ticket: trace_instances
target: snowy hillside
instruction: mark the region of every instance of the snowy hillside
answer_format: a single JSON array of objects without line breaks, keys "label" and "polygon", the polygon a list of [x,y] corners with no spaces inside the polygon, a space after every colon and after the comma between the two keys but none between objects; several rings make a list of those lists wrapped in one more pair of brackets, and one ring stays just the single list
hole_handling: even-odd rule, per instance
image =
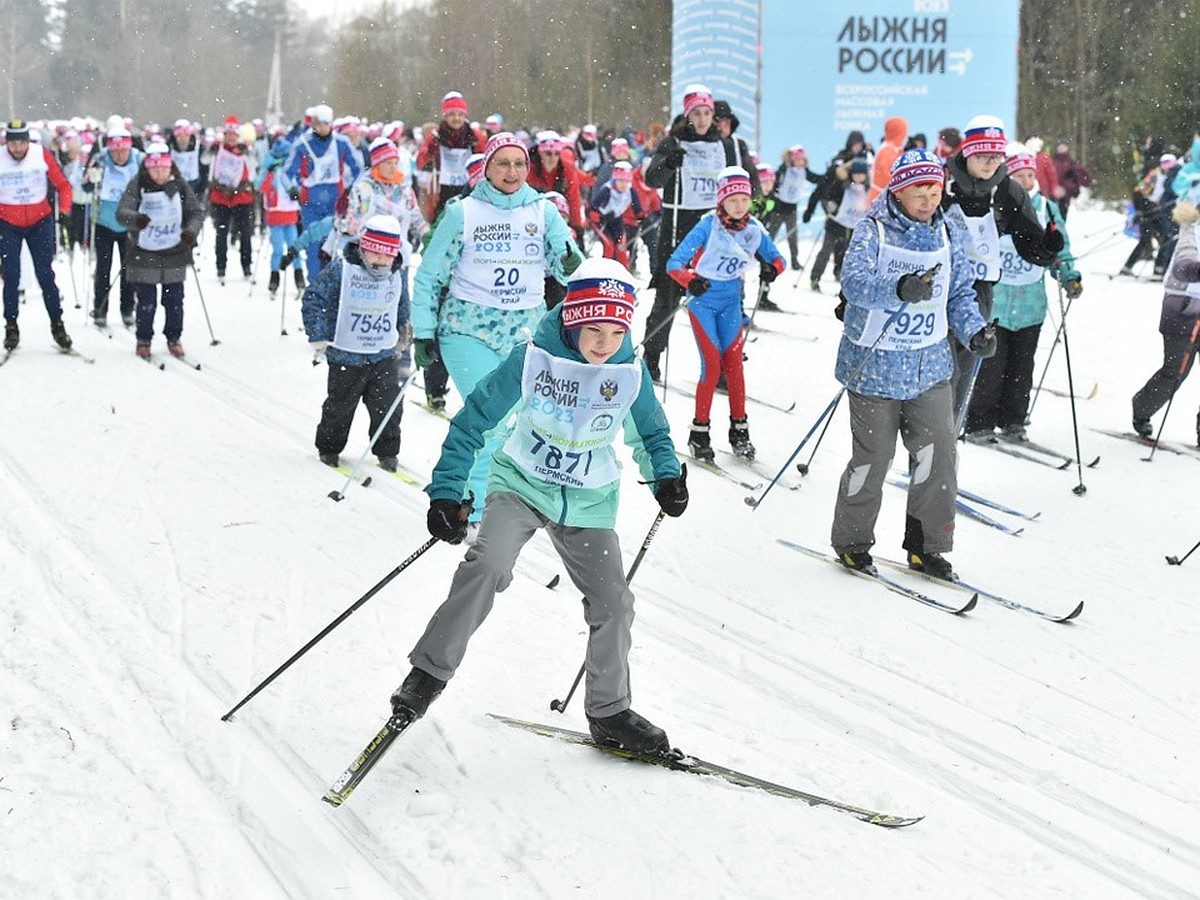
[{"label": "snowy hillside", "polygon": [[[436,546],[226,724],[220,715],[426,540],[424,494],[368,464],[374,483],[331,502],[344,479],[318,463],[312,443],[326,370],[312,367],[292,290],[282,337],[279,302],[235,279],[218,287],[207,245],[200,274],[218,346],[211,345],[193,280],[187,283],[185,344],[201,372],[166,358],[162,372],[134,357],[134,336],[118,326],[111,338],[85,324],[60,261],[69,330],[94,365],[56,353],[36,289],[21,312],[22,346],[0,371],[0,586],[0,897],[851,897],[1188,897],[1200,890],[1200,721],[1198,555],[1178,569],[1163,562],[1200,539],[1200,459],[1145,449],[1092,430],[1129,428],[1130,396],[1161,362],[1158,285],[1110,278],[1130,248],[1116,213],[1076,210],[1068,221],[1086,287],[1069,320],[1076,390],[1100,390],[1078,407],[1088,489],[1075,496],[1078,477],[967,445],[959,461],[961,486],[1039,516],[1014,537],[960,516],[953,562],[965,578],[1030,605],[1062,611],[1087,601],[1077,622],[1057,625],[985,600],[962,618],[932,610],[778,545],[778,537],[826,549],[837,481],[850,449],[845,409],[840,409],[805,479],[791,471],[757,511],[735,484],[693,469],[689,512],[663,524],[635,580],[634,705],[691,753],[785,784],[924,822],[892,832],[835,813],[719,782],[630,763],[503,726],[488,711],[586,729],[578,697],[563,717],[548,709],[568,689],[586,640],[578,593],[566,580],[546,538],[536,537],[448,690],[339,810],[320,796],[382,724],[412,645],[445,593],[462,548]],[[817,296],[787,272],[771,296],[796,315],[763,313],[747,367],[749,393],[795,412],[750,404],[751,428],[763,469],[777,470],[835,393],[833,281]],[[427,477],[447,424],[406,402],[400,463]],[[628,467],[618,531],[631,561],[657,510]],[[1073,446],[1069,401],[1043,393],[1030,437],[1063,450]],[[1200,385],[1194,376],[1179,393],[1163,438],[1192,444]],[[899,558],[905,495],[890,487],[879,524],[877,554]],[[683,315],[675,327],[668,376],[683,385],[698,367]],[[692,401],[670,392],[666,408],[682,445]],[[1065,392],[1068,377],[1060,348],[1046,384]],[[714,405],[714,443],[725,447],[725,397]],[[343,458],[352,461],[366,444],[364,415]]]}]

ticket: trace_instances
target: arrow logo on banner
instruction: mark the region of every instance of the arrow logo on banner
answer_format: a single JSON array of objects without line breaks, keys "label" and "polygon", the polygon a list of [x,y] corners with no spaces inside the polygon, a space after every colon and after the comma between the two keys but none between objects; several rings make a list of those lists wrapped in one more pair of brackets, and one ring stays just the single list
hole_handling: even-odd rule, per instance
[{"label": "arrow logo on banner", "polygon": [[946,67],[951,71],[961,76],[965,74],[967,68],[967,64],[973,60],[973,54],[972,49],[968,48],[962,51],[952,51],[948,54],[952,61]]}]

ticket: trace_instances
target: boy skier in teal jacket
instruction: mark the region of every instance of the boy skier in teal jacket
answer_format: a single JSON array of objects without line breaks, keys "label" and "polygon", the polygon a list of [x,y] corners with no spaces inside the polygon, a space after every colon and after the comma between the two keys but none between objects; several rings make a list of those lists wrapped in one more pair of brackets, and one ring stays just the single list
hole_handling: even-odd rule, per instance
[{"label": "boy skier in teal jacket", "polygon": [[460,665],[469,639],[490,612],[496,594],[511,584],[512,570],[520,550],[538,528],[546,528],[571,577],[584,596],[589,635],[586,659],[585,711],[595,740],[646,753],[669,750],[666,733],[631,710],[628,663],[634,600],[624,577],[615,524],[621,470],[612,446],[622,425],[642,474],[666,515],[681,516],[687,504],[686,469],[680,469],[665,417],[644,364],[635,357],[628,333],[635,301],[631,275],[615,260],[589,259],[571,276],[565,301],[545,316],[532,340],[516,349],[468,395],[464,409],[453,419],[428,491],[431,499],[427,522],[431,536],[456,544],[466,537],[467,485],[472,463],[488,432],[516,416],[491,464],[486,505],[478,535],[455,574],[449,594],[409,656],[414,668],[391,699],[396,713],[411,720],[421,717]]}]

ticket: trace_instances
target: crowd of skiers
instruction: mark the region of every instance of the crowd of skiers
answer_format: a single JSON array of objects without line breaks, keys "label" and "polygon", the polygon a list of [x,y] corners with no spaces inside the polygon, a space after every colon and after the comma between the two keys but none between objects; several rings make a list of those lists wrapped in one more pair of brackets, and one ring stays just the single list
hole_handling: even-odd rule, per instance
[{"label": "crowd of skiers", "polygon": [[[450,380],[463,399],[429,486],[428,530],[435,539],[472,544],[441,607],[409,657],[414,667],[392,699],[397,715],[417,719],[448,683],[529,536],[545,527],[587,603],[586,711],[595,739],[653,752],[669,746],[664,731],[630,710],[628,663],[632,606],[614,530],[619,479],[611,444],[622,430],[664,515],[681,515],[688,503],[687,478],[652,386],[666,379],[671,322],[686,307],[701,362],[687,447],[698,464],[715,465],[711,409],[720,386],[728,397],[730,451],[744,462],[755,458],[746,409],[744,342],[755,314],[776,309],[769,286],[788,267],[801,272],[797,230],[821,211],[825,232],[808,278],[815,292],[829,263],[840,286],[835,314],[845,325],[833,372],[848,396],[853,440],[834,511],[830,543],[846,568],[871,571],[875,525],[898,434],[908,454],[910,479],[904,545],[911,568],[952,581],[958,438],[981,444],[1025,441],[1034,358],[1048,303],[1047,273],[1070,302],[1084,290],[1065,229],[1069,204],[1091,180],[1061,141],[1050,155],[1038,136],[1012,143],[1001,120],[986,114],[938,132],[933,148],[898,115],[887,120],[877,148],[856,130],[820,173],[800,143],[784,149],[778,167],[758,158],[739,136],[736,113],[702,84],[692,84],[671,127],[660,134],[506,130],[498,113],[473,124],[466,97],[452,90],[441,99],[439,120],[410,131],[402,121],[368,124],[318,103],[291,129],[229,117],[212,130],[180,118],[169,131],[120,119],[63,124],[38,135],[21,119],[8,123],[0,156],[0,254],[4,270],[5,349],[18,348],[20,252],[27,246],[57,344],[71,351],[52,265],[57,245],[90,255],[92,322],[106,328],[116,260],[119,313],[136,334],[138,355],[150,357],[158,303],[169,352],[182,356],[184,280],[209,218],[217,279],[225,284],[233,243],[244,278],[252,278],[255,240],[271,243],[269,289],[273,297],[289,267],[302,300],[305,330],[315,355],[328,364],[327,391],[314,441],[322,463],[338,468],[359,403],[366,407],[379,466],[397,471],[404,386],[420,367],[430,411],[442,412]],[[1163,367],[1134,399],[1134,427],[1140,434],[1189,370],[1200,330],[1195,200],[1200,186],[1200,138],[1184,162],[1148,147],[1135,202],[1143,236],[1128,269],[1156,239],[1166,283]],[[630,333],[636,296],[631,271],[643,246],[655,295],[637,359]],[[1175,251],[1166,250],[1167,221],[1182,228]],[[747,274],[756,275],[757,296],[743,289]]]}]

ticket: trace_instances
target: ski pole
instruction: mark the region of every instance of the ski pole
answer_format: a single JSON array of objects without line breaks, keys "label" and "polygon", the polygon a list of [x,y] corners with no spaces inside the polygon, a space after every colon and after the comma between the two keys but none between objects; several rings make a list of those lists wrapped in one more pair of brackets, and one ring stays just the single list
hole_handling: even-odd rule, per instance
[{"label": "ski pole", "polygon": [[221,717],[221,721],[227,721],[243,706],[271,683],[309,650],[376,594],[427,551],[438,542],[438,538],[431,537],[407,558],[302,647]]},{"label": "ski pole", "polygon": [[263,252],[269,241],[264,240],[260,237],[258,241],[259,247],[254,259],[248,293],[248,297],[253,296],[255,286],[257,282],[257,275],[260,265]]},{"label": "ski pole", "polygon": [[813,256],[819,243],[823,243],[823,236],[819,236],[818,238],[814,239],[804,263],[796,270],[797,276],[793,284],[793,288],[798,288],[804,272]]},{"label": "ski pole", "polygon": [[1055,339],[1045,364],[1036,389],[1033,394],[1026,416],[1026,425],[1031,421],[1031,417],[1054,354],[1061,340],[1063,327],[1065,323],[1065,315],[1069,313],[1073,300],[1068,300],[1062,324],[1056,324],[1047,310],[1051,323],[1056,329]]},{"label": "ski pole", "polygon": [[[405,389],[412,377],[411,373],[400,382],[398,393],[385,415],[374,435],[370,436],[368,444],[352,468],[341,490],[333,490],[327,496],[337,502],[344,499],[346,491],[354,480],[367,455],[369,454],[403,400]],[[368,482],[364,480],[364,487]]]},{"label": "ski pole", "polygon": [[194,261],[189,264],[194,276],[204,315],[210,335],[211,341],[210,346],[214,346],[222,343],[215,338],[204,297],[198,273],[196,269]]},{"label": "ski pole", "polygon": [[[281,336],[287,336],[288,334],[285,326],[286,304],[287,287],[286,278],[281,277],[281,290],[280,297],[281,319]],[[281,270],[281,276],[286,274],[286,270]]]},{"label": "ski pole", "polygon": [[1182,558],[1175,556],[1166,556],[1166,562],[1170,565],[1181,566],[1186,560],[1186,559],[1200,547],[1200,542],[1197,542]]},{"label": "ski pole", "polygon": [[975,356],[972,367],[959,408],[955,412],[955,434],[956,438],[962,433],[977,378],[982,365],[982,357]]},{"label": "ski pole", "polygon": [[[815,444],[808,460],[806,463],[798,463],[796,467],[802,476],[806,476],[809,470],[816,453],[819,448],[832,421],[834,412],[836,412],[837,405],[836,404],[832,413],[826,417],[825,424]],[[840,405],[841,395],[837,399]]]},{"label": "ski pole", "polygon": [[[833,413],[850,384],[854,382],[872,358],[873,353],[886,335],[892,325],[906,309],[908,305],[907,301],[901,301],[900,305],[889,317],[882,327],[878,336],[864,354],[862,360],[847,378],[845,382],[816,420],[763,492],[760,497],[747,496],[743,499],[745,503],[755,509],[759,507],[793,462],[824,420]],[[933,278],[940,269],[941,262],[921,274],[921,279],[928,279],[931,283]]]},{"label": "ski pole", "polygon": [[[1061,281],[1057,281],[1057,288],[1058,302],[1060,310],[1060,320],[1067,371],[1076,458],[1079,483],[1073,490],[1078,497],[1086,493],[1087,489],[1083,481],[1081,456],[1072,368],[1069,347],[1069,339],[1066,327],[1066,311],[1063,301],[1063,290]],[[1197,327],[1200,327],[1199,319]]]},{"label": "ski pole", "polygon": [[1187,349],[1180,364],[1179,371],[1180,375],[1179,384],[1173,389],[1156,436],[1151,447],[1150,455],[1141,461],[1152,462],[1175,396],[1188,370],[1190,359],[1197,346],[1197,342],[1200,337],[1200,319],[1196,319]]},{"label": "ski pole", "polygon": [[[627,585],[631,582],[650,546],[665,516],[665,512],[660,509],[625,578]],[[550,706],[552,711],[564,713],[585,673],[586,667],[586,660],[581,666],[564,700],[553,699]],[[585,596],[582,600],[587,601]]]},{"label": "ski pole", "polygon": [[82,309],[76,283],[74,264],[74,247],[72,246],[69,251],[68,256],[68,270],[70,275],[72,290],[75,302],[75,309]]}]

